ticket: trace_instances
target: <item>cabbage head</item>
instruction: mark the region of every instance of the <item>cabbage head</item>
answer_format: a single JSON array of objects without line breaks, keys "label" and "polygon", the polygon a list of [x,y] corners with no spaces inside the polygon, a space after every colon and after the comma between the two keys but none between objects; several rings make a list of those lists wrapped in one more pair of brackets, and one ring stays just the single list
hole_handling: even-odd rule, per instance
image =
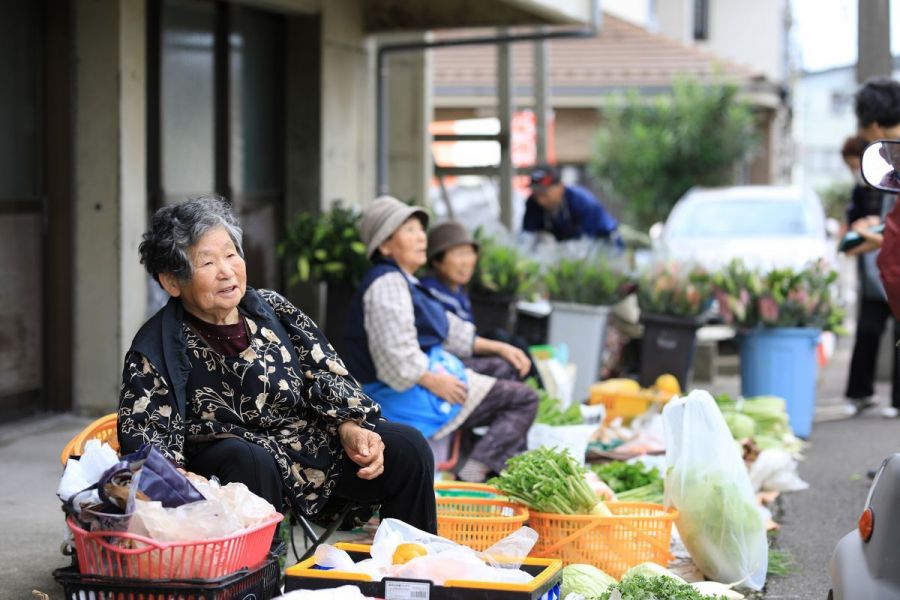
[{"label": "cabbage head", "polygon": [[562,572],[562,582],[560,592],[560,598],[566,598],[571,592],[584,596],[585,600],[597,600],[612,586],[616,584],[616,580],[601,570],[591,565],[585,564],[572,564],[564,568]]},{"label": "cabbage head", "polygon": [[654,562],[645,562],[631,568],[622,575],[621,581],[625,582],[636,575],[640,575],[649,580],[658,577],[668,577],[682,583],[686,583],[684,579],[674,573]]},{"label": "cabbage head", "polygon": [[728,427],[733,437],[737,440],[753,437],[756,429],[756,423],[754,419],[744,414],[733,412],[724,412],[723,416]]}]

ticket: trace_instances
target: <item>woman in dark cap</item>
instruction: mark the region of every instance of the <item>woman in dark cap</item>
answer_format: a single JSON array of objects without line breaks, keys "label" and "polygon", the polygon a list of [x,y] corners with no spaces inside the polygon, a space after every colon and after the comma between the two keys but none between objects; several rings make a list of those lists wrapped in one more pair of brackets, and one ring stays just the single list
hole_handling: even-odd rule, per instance
[{"label": "woman in dark cap", "polygon": [[170,296],[168,303],[139,330],[126,357],[119,403],[118,436],[122,452],[132,452],[149,442],[177,465],[206,477],[215,476],[223,483],[239,481],[281,510],[285,506],[304,516],[319,517],[336,512],[347,502],[366,507],[380,505],[381,518],[395,517],[431,533],[436,531],[432,452],[420,433],[413,428],[382,420],[379,408],[348,374],[343,362],[312,320],[275,291],[248,288],[241,242],[243,233],[228,203],[218,197],[203,197],[157,210],[139,248],[142,264]]},{"label": "woman in dark cap", "polygon": [[498,380],[464,368],[460,359],[474,355],[501,355],[522,375],[530,369],[527,355],[512,346],[476,336],[473,324],[446,310],[413,274],[426,263],[426,231],[428,216],[421,208],[409,206],[392,197],[383,196],[376,199],[365,212],[360,228],[361,238],[373,263],[357,290],[347,325],[347,364],[352,374],[363,383],[363,389],[378,402],[387,418],[413,425],[429,438],[439,440],[460,428],[488,427],[488,431],[476,444],[458,474],[462,480],[482,481],[492,472],[500,472],[508,458],[526,450],[526,433],[536,413],[538,400],[535,392],[518,381]]}]

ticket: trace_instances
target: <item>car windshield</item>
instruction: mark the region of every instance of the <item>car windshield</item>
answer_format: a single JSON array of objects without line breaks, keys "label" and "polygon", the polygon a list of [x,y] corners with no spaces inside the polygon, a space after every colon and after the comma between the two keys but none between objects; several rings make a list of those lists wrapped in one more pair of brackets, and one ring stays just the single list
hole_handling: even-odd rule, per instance
[{"label": "car windshield", "polygon": [[812,216],[801,201],[747,199],[737,201],[733,200],[684,203],[675,210],[666,228],[669,236],[681,238],[714,237],[728,237],[732,236],[747,237],[786,236],[811,235],[814,231]]}]

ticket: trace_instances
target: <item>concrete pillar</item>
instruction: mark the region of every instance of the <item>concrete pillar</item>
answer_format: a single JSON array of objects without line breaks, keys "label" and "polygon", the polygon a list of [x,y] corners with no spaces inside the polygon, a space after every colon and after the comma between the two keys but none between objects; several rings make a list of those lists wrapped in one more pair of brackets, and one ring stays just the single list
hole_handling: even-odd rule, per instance
[{"label": "concrete pillar", "polygon": [[857,83],[863,83],[871,77],[880,76],[890,77],[892,73],[892,61],[890,49],[890,5],[889,0],[863,0],[858,3],[858,60],[856,69]]},{"label": "concrete pillar", "polygon": [[359,0],[331,0],[322,6],[321,105],[321,159],[322,163],[321,200],[323,208],[329,206],[333,200],[340,200],[347,204],[365,204],[374,197],[374,172],[375,132],[374,109],[375,100],[374,71],[374,55],[371,42],[365,34],[363,22],[363,2]]},{"label": "concrete pillar", "polygon": [[[514,172],[511,154],[511,124],[514,107],[512,71],[513,72],[510,44],[500,42],[497,46],[497,82],[498,116],[500,124],[500,146],[501,152],[499,168],[499,190],[500,212],[501,221],[508,230],[513,231],[512,214],[512,200],[513,196],[512,179]],[[498,30],[498,35],[508,35],[508,29],[502,28]]]},{"label": "concrete pillar", "polygon": [[[431,76],[431,51],[422,50],[387,54],[386,58],[388,70],[387,87],[387,100],[389,109],[388,126],[388,181],[391,194],[403,200],[414,198],[417,204],[427,205],[429,184],[433,170],[429,127],[433,111]],[[403,42],[428,41],[428,33],[412,37],[405,36]],[[400,42],[392,38],[391,42]]]},{"label": "concrete pillar", "polygon": [[137,245],[146,226],[145,85],[145,0],[86,0],[73,4],[75,15],[75,116],[74,120],[75,224],[74,382],[74,410],[84,414],[108,412],[116,408],[123,356],[145,316],[146,278],[137,257]]}]

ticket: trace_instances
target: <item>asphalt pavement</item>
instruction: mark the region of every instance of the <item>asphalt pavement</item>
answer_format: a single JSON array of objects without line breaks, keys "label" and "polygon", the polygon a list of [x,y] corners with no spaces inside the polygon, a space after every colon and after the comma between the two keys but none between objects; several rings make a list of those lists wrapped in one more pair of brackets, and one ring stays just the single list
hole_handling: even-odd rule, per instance
[{"label": "asphalt pavement", "polygon": [[[854,529],[868,489],[867,470],[875,468],[885,456],[900,449],[900,420],[884,420],[874,411],[849,419],[840,410],[851,341],[844,339],[833,361],[821,372],[815,426],[800,474],[811,486],[809,490],[781,495],[775,513],[782,527],[774,542],[776,548],[790,552],[796,561],[795,571],[787,577],[770,577],[764,595],[768,599],[824,599],[829,588],[827,566],[833,547],[842,536]],[[62,597],[61,589],[52,578],[53,569],[68,565],[68,560],[59,551],[65,528],[55,493],[61,471],[59,453],[64,444],[91,420],[70,415],[45,415],[0,426],[0,542],[0,600],[21,600],[31,598],[33,589],[45,592],[54,600]],[[735,393],[740,385],[736,378],[720,378],[709,387],[710,391]],[[878,399],[884,404],[889,397],[888,385],[878,384]]]}]

